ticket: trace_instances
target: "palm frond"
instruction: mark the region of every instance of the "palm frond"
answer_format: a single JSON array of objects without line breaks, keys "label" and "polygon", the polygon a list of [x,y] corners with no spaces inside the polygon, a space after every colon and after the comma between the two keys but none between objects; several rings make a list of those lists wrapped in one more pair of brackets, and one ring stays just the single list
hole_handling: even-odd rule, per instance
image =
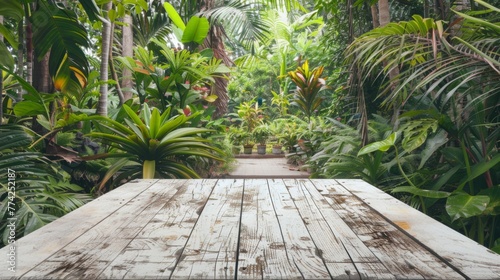
[{"label": "palm frond", "polygon": [[49,68],[49,72],[54,78],[67,56],[71,62],[66,67],[70,66],[75,67],[87,77],[89,68],[87,59],[82,49],[90,46],[86,29],[78,22],[75,14],[68,10],[62,10],[53,5],[41,5],[40,9],[33,14],[33,39],[36,46],[35,51],[38,58],[41,58],[50,51]]},{"label": "palm frond", "polygon": [[[10,230],[5,228],[10,218],[15,219],[16,227],[16,236],[20,237],[35,230],[91,200],[90,196],[80,193],[81,188],[66,182],[61,178],[55,179],[54,176],[61,176],[53,173],[57,168],[39,153],[27,151],[26,147],[30,144],[32,139],[23,126],[15,125],[2,125],[0,129],[0,169],[9,171],[0,173],[0,226],[3,244],[8,244]],[[8,135],[15,135],[17,141],[12,141]]]},{"label": "palm frond", "polygon": [[261,21],[259,11],[254,5],[240,1],[232,0],[223,6],[218,7],[201,13],[210,20],[212,24],[222,24],[226,30],[246,46],[251,46],[255,41],[259,41],[263,42],[268,40],[269,36],[268,32],[269,28],[265,22]]}]

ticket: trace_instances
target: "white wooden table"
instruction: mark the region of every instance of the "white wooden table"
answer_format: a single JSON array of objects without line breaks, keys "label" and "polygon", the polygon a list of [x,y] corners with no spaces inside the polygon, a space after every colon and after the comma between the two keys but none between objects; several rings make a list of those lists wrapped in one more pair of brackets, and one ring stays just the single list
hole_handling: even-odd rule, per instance
[{"label": "white wooden table", "polygon": [[[8,271],[6,261],[0,260],[0,278],[45,279],[306,279],[500,279],[500,256],[362,181],[356,180],[308,180],[225,179],[221,180],[143,180],[129,183],[95,200],[90,203],[17,241],[16,246],[16,274]],[[8,247],[0,250],[0,257],[7,259]]]}]

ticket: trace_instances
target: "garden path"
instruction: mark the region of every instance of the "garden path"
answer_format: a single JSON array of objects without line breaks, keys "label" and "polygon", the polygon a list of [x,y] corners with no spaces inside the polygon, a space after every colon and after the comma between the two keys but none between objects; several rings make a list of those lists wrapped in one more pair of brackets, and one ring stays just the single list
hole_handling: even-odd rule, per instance
[{"label": "garden path", "polygon": [[237,178],[244,179],[265,178],[269,179],[276,178],[308,178],[310,174],[305,171],[301,171],[298,167],[287,164],[287,159],[284,157],[277,157],[255,156],[253,157],[237,158],[236,167],[226,178]]}]

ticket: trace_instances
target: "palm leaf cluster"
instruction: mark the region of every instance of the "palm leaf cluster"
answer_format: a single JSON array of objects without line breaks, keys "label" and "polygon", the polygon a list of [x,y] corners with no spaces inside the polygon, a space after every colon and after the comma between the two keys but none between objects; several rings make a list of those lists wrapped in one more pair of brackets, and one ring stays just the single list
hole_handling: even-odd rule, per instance
[{"label": "palm leaf cluster", "polygon": [[321,76],[324,69],[323,65],[310,70],[308,62],[307,60],[303,65],[298,67],[295,71],[290,71],[288,74],[297,87],[294,95],[293,104],[297,105],[306,115],[310,120],[310,118],[320,106],[324,98],[319,95],[321,91],[326,88],[325,81]]},{"label": "palm leaf cluster", "polygon": [[[25,235],[51,222],[69,212],[79,207],[90,200],[90,196],[80,193],[83,189],[67,182],[67,178],[60,178],[62,173],[58,174],[52,163],[43,157],[40,153],[27,151],[26,148],[32,141],[31,137],[22,126],[14,125],[2,125],[0,129],[0,170],[6,171],[0,174],[0,228],[3,243],[7,244],[10,231],[6,227],[10,219],[15,220],[17,237]],[[10,173],[15,174],[15,179],[9,180],[7,169],[12,171]]]},{"label": "palm leaf cluster", "polygon": [[498,34],[499,25],[491,23],[466,19],[461,30],[468,30],[472,22],[481,33],[464,32],[461,36],[453,36],[453,25],[448,29],[444,29],[444,22],[418,16],[414,16],[412,21],[393,23],[366,33],[354,42],[347,50],[347,62],[352,72],[356,71],[358,75],[353,75],[349,83],[350,89],[354,92],[359,91],[362,85],[368,83],[375,78],[380,77],[388,78],[390,72],[396,69],[401,73],[384,84],[380,95],[384,104],[392,106],[404,105],[413,96],[429,97],[437,104],[442,107],[465,96],[473,98],[469,101],[481,101],[493,96],[500,88],[500,38]]},{"label": "palm leaf cluster", "polygon": [[244,1],[239,1],[233,0],[221,5],[219,5],[210,10],[203,12],[203,15],[210,19],[214,23],[220,23],[240,42],[245,46],[250,47],[257,41],[266,41],[268,37],[267,31],[268,27],[260,18],[259,9],[255,9],[261,4],[255,3],[251,3]]},{"label": "palm leaf cluster", "polygon": [[[458,19],[450,23],[414,16],[412,21],[389,24],[364,34],[352,43],[347,50],[347,63],[352,73],[348,83],[350,90],[358,96],[364,97],[363,89],[370,86],[375,79],[383,80],[378,96],[387,107],[394,109],[393,120],[402,125],[393,131],[401,135],[401,143],[392,140],[390,147],[397,148],[400,144],[405,151],[395,157],[402,175],[411,186],[400,186],[393,191],[409,193],[421,200],[416,205],[425,211],[431,207],[440,212],[449,214],[439,216],[448,224],[461,227],[468,236],[492,248],[499,235],[493,229],[498,227],[496,207],[500,201],[495,193],[498,188],[498,165],[500,158],[498,151],[499,128],[500,56],[500,24],[498,20],[500,9],[480,0],[476,0],[477,4],[482,6],[481,10],[466,13],[456,12]],[[472,204],[486,207],[481,210],[468,212]],[[436,198],[444,198],[443,193],[448,197],[445,202],[437,202]]]},{"label": "palm leaf cluster", "polygon": [[129,106],[122,105],[128,117],[124,119],[125,124],[102,116],[95,116],[89,117],[103,132],[92,132],[90,136],[104,140],[112,149],[111,153],[104,154],[100,156],[122,158],[111,169],[101,186],[115,173],[119,171],[117,182],[121,178],[136,178],[141,175],[145,178],[161,177],[166,178],[199,178],[198,174],[187,164],[190,157],[197,157],[221,160],[216,154],[222,152],[216,148],[209,145],[209,140],[203,139],[200,134],[212,132],[209,129],[185,126],[196,114],[188,117],[182,114],[170,118],[170,107],[161,114],[157,108],[151,110],[146,103],[139,117]]}]

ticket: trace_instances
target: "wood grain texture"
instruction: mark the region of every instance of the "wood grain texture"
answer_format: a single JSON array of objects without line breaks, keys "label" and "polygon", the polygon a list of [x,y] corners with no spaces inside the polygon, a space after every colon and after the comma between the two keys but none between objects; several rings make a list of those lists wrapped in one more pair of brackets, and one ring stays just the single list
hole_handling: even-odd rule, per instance
[{"label": "wood grain texture", "polygon": [[[500,279],[499,256],[368,184],[358,180],[298,179],[209,179],[205,180],[151,180],[128,183],[17,241],[17,274],[12,274],[1,266],[0,279],[293,279]],[[8,247],[0,249],[0,256],[6,256]]]},{"label": "wood grain texture", "polygon": [[361,180],[338,180],[338,182],[348,189],[356,196],[362,200],[379,213],[391,221],[428,248],[455,267],[468,277],[472,279],[500,279],[500,255],[492,251],[424,214],[365,182]]},{"label": "wood grain texture", "polygon": [[[317,255],[321,258],[324,263],[328,263],[328,268],[332,277],[339,279],[359,279],[359,276],[346,248],[343,243],[343,237],[334,229],[337,227],[348,227],[339,216],[327,211],[323,214],[322,210],[328,210],[322,207],[326,201],[323,199],[318,199],[322,196],[315,188],[309,180],[284,180],[287,189],[299,213],[301,218],[309,233],[316,248]],[[330,214],[329,219],[331,219],[329,224],[325,215]]]},{"label": "wood grain texture", "polygon": [[236,271],[237,251],[243,188],[243,180],[220,180],[214,188],[207,202],[202,210],[198,221],[195,225],[191,234],[182,252],[179,260],[173,272],[171,277],[175,279],[234,279]]},{"label": "wood grain texture", "polygon": [[186,181],[163,181],[156,183],[121,207],[120,210],[109,215],[105,221],[98,223],[93,227],[67,245],[62,249],[57,251],[47,259],[44,265],[38,265],[26,274],[27,277],[38,277],[45,278],[50,277],[56,279],[70,278],[77,279],[96,279],[102,272],[130,242],[154,216],[169,200],[182,185]]},{"label": "wood grain texture", "polygon": [[300,272],[304,279],[331,279],[328,270],[327,270],[320,253],[315,245],[309,232],[297,209],[295,204],[283,181],[272,179],[268,180],[270,193],[275,212],[278,219],[287,252],[290,259]]},{"label": "wood grain texture", "polygon": [[101,278],[114,279],[164,278],[169,278],[171,273],[175,267],[181,256],[181,253],[195,225],[199,221],[200,211],[205,205],[211,192],[218,180],[199,180],[192,183],[184,182],[170,200],[165,204],[139,233],[107,267],[100,276]]},{"label": "wood grain texture", "polygon": [[[20,277],[45,260],[56,251],[61,249],[86,232],[96,224],[101,222],[113,213],[117,211],[135,197],[146,190],[159,180],[143,180],[131,182],[100,197],[72,212],[54,221],[48,225],[16,241],[17,259],[16,272],[12,273],[1,267],[0,278],[5,276],[6,278],[15,277]],[[0,248],[0,256],[6,256],[8,247]],[[85,213],[85,218],[81,218],[83,213]]]},{"label": "wood grain texture", "polygon": [[289,258],[278,220],[270,196],[267,180],[262,179],[252,180],[245,180],[241,225],[238,265],[238,279],[303,279],[298,269]]},{"label": "wood grain texture", "polygon": [[[329,191],[322,194],[337,202],[338,208],[337,212],[362,241],[368,247],[396,278],[401,279],[465,279],[462,276],[449,267],[439,259],[387,221],[380,215],[374,211],[366,204],[353,195],[341,185],[330,181],[324,187]],[[325,181],[312,181],[317,185],[324,184]]]}]

